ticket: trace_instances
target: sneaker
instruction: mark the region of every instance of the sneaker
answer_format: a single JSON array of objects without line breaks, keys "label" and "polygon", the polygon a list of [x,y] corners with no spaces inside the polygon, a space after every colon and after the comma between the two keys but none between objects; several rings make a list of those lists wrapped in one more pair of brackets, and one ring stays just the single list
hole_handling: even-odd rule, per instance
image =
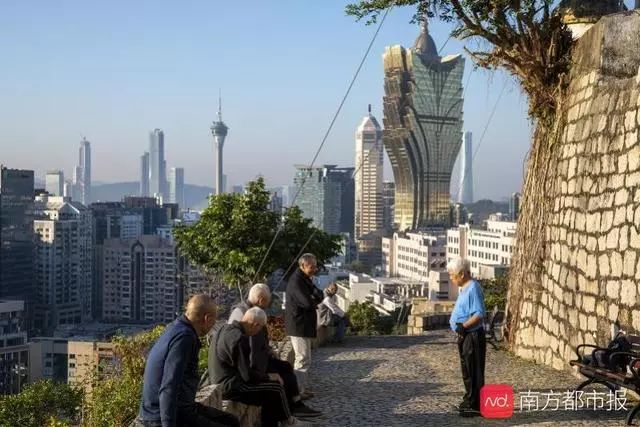
[{"label": "sneaker", "polygon": [[300,395],[300,398],[302,401],[311,399],[312,398],[315,396],[314,393],[308,390],[304,390]]},{"label": "sneaker", "polygon": [[292,415],[297,418],[311,418],[321,416],[322,412],[311,408],[306,405],[300,401],[294,404],[292,408]]}]

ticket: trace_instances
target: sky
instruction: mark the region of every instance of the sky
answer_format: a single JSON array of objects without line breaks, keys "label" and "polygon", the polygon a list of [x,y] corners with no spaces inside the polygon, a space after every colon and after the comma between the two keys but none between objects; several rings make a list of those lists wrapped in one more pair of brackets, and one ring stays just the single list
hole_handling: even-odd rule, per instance
[{"label": "sky", "polygon": [[[219,89],[222,93],[223,119],[230,128],[224,151],[225,170],[229,185],[240,184],[261,174],[271,186],[292,184],[295,164],[309,164],[376,28],[344,15],[346,1],[338,0],[200,0],[171,1],[155,0],[92,2],[77,0],[0,0],[0,163],[13,168],[34,169],[39,177],[51,169],[63,169],[69,179],[77,162],[81,135],[92,143],[93,182],[138,181],[140,155],[148,149],[148,132],[156,127],[164,130],[167,167],[184,167],[186,183],[212,186],[214,181],[214,150],[209,126],[216,117]],[[529,149],[531,128],[526,116],[526,99],[509,75],[474,68],[468,59],[465,72],[464,131],[474,132],[474,174],[475,198],[501,199],[522,188],[524,157]],[[411,47],[420,29],[409,22],[413,10],[399,7],[390,13],[316,163],[353,166],[355,153],[354,133],[370,105],[380,121],[383,90],[382,54],[385,46],[396,44]],[[452,26],[434,20],[429,27],[439,48],[447,39]],[[442,50],[442,55],[462,52],[464,44],[452,38]],[[388,161],[385,170],[386,178],[393,179]],[[488,119],[496,104],[495,116]],[[458,188],[454,178],[452,193]]]}]

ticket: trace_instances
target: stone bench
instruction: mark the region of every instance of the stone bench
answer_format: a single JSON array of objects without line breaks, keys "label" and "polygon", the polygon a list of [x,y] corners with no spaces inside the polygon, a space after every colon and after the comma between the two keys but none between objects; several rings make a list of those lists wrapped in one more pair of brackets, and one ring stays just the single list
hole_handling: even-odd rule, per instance
[{"label": "stone bench", "polygon": [[[196,396],[196,401],[203,405],[223,410],[234,415],[239,419],[241,427],[260,427],[261,423],[261,409],[257,406],[247,405],[237,402],[223,400],[218,385],[208,385],[200,389]],[[136,418],[130,425],[130,427],[143,427],[142,423]]]}]

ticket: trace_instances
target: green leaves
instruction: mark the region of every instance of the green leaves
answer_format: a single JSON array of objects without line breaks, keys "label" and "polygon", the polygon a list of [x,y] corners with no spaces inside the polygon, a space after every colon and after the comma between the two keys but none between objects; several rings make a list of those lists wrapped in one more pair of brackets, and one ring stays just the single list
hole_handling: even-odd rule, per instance
[{"label": "green leaves", "polygon": [[[279,268],[287,269],[303,248],[305,252],[312,252],[317,256],[320,263],[327,261],[339,252],[339,236],[330,236],[312,226],[311,220],[304,218],[299,208],[295,207],[287,209],[283,217],[269,209],[270,196],[261,177],[255,181],[249,182],[244,194],[227,194],[211,197],[209,205],[202,215],[200,221],[193,225],[178,227],[174,234],[181,253],[194,263],[202,267],[209,273],[219,278],[229,286],[244,285],[252,282],[257,275],[257,280],[263,280],[269,274]],[[281,230],[269,252],[269,247],[280,226]],[[259,272],[258,269],[265,255],[267,255]]]},{"label": "green leaves", "polygon": [[0,397],[0,427],[7,427],[19,426],[24,427],[35,427],[68,425],[67,422],[76,423],[78,417],[83,395],[83,391],[63,383],[57,383],[50,380],[44,380],[25,386],[20,394]]}]

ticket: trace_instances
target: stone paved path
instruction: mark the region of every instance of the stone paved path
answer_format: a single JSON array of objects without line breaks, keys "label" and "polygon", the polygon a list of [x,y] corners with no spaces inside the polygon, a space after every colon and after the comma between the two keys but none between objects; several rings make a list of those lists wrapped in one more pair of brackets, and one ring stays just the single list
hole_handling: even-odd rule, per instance
[{"label": "stone paved path", "polygon": [[[546,426],[591,426],[604,425],[609,426],[624,425],[625,411],[611,412],[604,410],[518,412],[517,408],[513,417],[507,420],[466,419],[458,417],[451,408],[461,400],[463,389],[454,337],[447,332],[437,331],[428,335],[417,337],[394,336],[380,337],[350,337],[345,345],[317,349],[313,351],[312,382],[317,395],[309,403],[326,414],[314,425],[331,427],[346,426],[508,426],[523,425]],[[560,372],[516,358],[503,351],[495,351],[488,346],[486,373],[486,383],[509,383],[514,387],[516,407],[519,407],[519,392],[534,391],[545,392],[570,390],[579,384],[580,380],[568,373]]]}]

